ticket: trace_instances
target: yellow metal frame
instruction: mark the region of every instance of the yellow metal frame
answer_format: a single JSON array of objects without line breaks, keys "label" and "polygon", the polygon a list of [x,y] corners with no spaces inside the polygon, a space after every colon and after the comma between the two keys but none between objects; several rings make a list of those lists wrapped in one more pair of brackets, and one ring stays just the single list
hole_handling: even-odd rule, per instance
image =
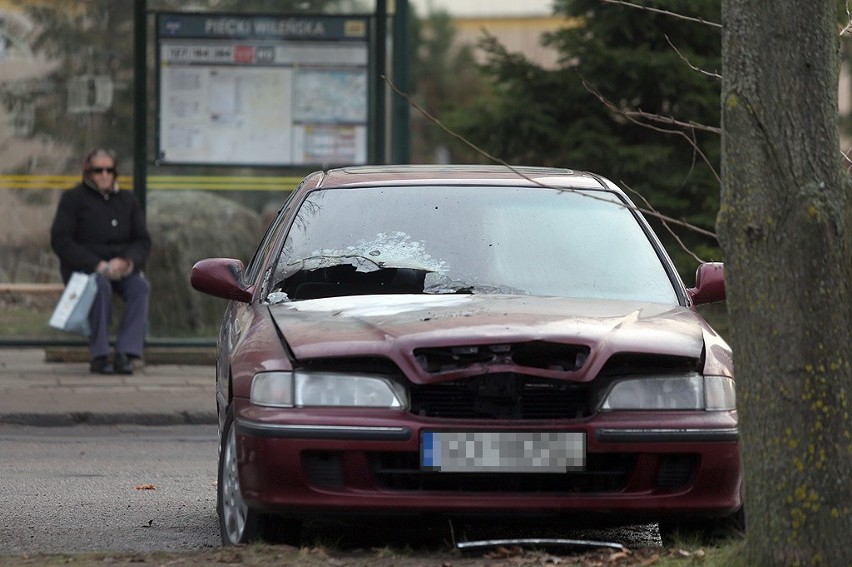
[{"label": "yellow metal frame", "polygon": [[[276,176],[188,176],[156,175],[146,178],[147,190],[176,190],[271,191],[289,191],[296,187],[304,177]],[[0,175],[0,189],[68,189],[80,181],[80,175]],[[132,177],[120,176],[118,181],[121,188],[133,189]]]}]

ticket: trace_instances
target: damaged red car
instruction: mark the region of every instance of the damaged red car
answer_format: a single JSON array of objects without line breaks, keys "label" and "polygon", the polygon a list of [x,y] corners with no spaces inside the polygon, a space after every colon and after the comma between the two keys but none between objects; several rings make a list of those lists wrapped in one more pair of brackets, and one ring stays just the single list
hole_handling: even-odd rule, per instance
[{"label": "damaged red car", "polygon": [[613,524],[659,522],[662,528],[739,525],[742,521],[742,474],[731,350],[694,307],[725,299],[723,266],[712,262],[698,266],[695,287],[687,288],[646,220],[614,183],[597,175],[564,169],[486,166],[363,166],[313,172],[289,195],[248,264],[236,259],[212,258],[199,261],[192,269],[191,284],[201,292],[229,300],[218,340],[217,392],[220,438],[218,509],[223,543],[236,544],[261,538],[295,542],[302,521],[312,516],[339,514],[539,517]]}]

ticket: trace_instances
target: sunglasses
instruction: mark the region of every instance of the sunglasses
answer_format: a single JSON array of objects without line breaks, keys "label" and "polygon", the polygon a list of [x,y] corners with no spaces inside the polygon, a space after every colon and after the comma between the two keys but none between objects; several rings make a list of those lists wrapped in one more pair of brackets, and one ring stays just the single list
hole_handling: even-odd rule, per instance
[{"label": "sunglasses", "polygon": [[116,174],[116,169],[113,167],[108,168],[100,167],[94,167],[87,170],[88,173],[97,174],[107,173],[112,174]]}]

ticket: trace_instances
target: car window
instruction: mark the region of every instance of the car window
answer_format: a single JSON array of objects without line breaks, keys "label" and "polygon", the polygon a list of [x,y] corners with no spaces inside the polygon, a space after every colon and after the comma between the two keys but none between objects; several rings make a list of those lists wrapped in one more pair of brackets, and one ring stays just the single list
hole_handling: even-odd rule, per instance
[{"label": "car window", "polygon": [[267,252],[271,243],[280,232],[285,218],[285,212],[292,204],[293,199],[298,190],[298,187],[289,193],[283,205],[267,228],[261,241],[246,267],[244,278],[246,282],[254,282],[263,263],[268,254]]},{"label": "car window", "polygon": [[631,300],[677,304],[677,294],[660,257],[638,221],[613,192],[580,192],[543,188],[429,186],[316,190],[309,194],[299,209],[276,265],[273,289],[294,300],[320,296],[365,293],[492,293]]}]

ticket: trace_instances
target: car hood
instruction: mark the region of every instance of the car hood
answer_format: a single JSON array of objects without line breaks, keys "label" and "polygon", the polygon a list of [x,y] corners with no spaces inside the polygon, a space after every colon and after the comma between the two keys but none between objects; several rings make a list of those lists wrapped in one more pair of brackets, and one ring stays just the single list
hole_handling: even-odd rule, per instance
[{"label": "car hood", "polygon": [[[681,306],[616,301],[542,297],[489,295],[386,295],[339,297],[269,305],[270,313],[297,361],[322,358],[351,357],[382,357],[392,359],[415,382],[429,381],[428,374],[415,361],[414,350],[421,348],[444,348],[473,345],[514,344],[538,341],[587,347],[588,355],[581,368],[570,373],[573,380],[591,380],[612,354],[620,352],[653,354],[698,359],[704,356],[706,337],[715,334],[694,311]],[[727,352],[727,347],[719,338],[714,350]],[[483,368],[468,368],[462,373],[483,372]],[[487,370],[492,372],[508,370],[494,367]]]}]

